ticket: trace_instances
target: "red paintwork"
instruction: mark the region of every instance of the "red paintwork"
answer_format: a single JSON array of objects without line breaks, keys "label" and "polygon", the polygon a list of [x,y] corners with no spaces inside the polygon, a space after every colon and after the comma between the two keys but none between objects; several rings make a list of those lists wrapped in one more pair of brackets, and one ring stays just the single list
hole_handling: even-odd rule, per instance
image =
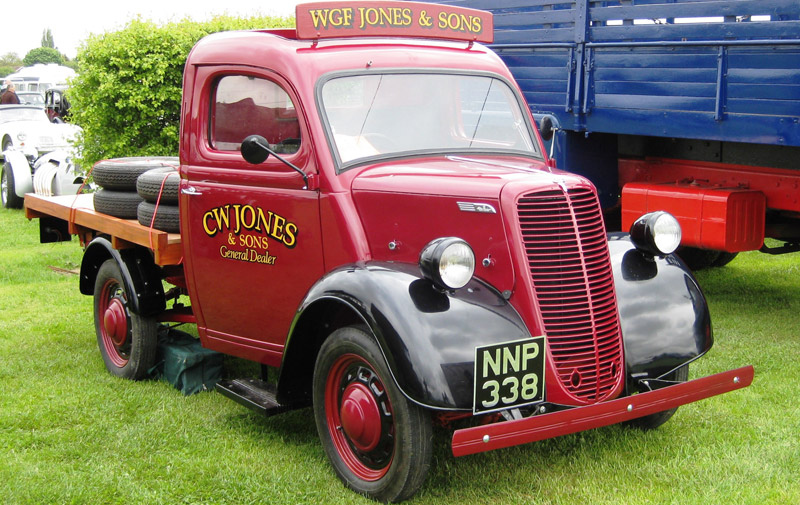
[{"label": "red paintwork", "polygon": [[[522,316],[532,335],[548,334],[557,339],[563,323],[559,320],[569,309],[568,302],[560,301],[557,307],[545,308],[529,294],[545,290],[529,272],[529,256],[532,251],[511,245],[527,243],[519,228],[517,201],[522,195],[549,189],[561,191],[555,180],[567,187],[581,189],[595,203],[593,187],[582,179],[551,169],[543,162],[523,158],[439,157],[379,164],[362,170],[352,185],[355,202],[375,260],[417,263],[420,250],[433,239],[452,234],[454,229],[472,246],[476,256],[476,275],[501,291],[513,292],[510,301]],[[580,324],[582,338],[576,339],[574,334],[566,335],[555,353],[549,352],[546,382],[548,401],[571,405],[585,405],[620,395],[623,385],[622,345],[603,222],[594,222],[593,244],[581,244],[580,257],[597,266],[590,277],[603,280],[592,284],[593,299],[603,300],[602,306],[580,306],[580,321],[573,319],[572,331]],[[497,214],[466,213],[459,210],[456,203],[461,201],[493,205]],[[599,357],[592,355],[590,360],[580,359],[576,347],[598,349]],[[553,221],[542,226],[552,230],[555,222],[554,215],[548,215]],[[572,382],[577,369],[581,372],[582,381]],[[582,276],[575,284],[574,292],[580,289],[584,280]],[[541,250],[545,257],[551,253],[551,245]],[[585,210],[586,202],[578,205],[577,213]],[[543,314],[548,317],[551,326],[546,328]],[[488,267],[483,265],[483,259],[491,259]],[[592,215],[601,216],[597,208]],[[512,254],[519,257],[512,262]],[[579,272],[582,265],[574,265]]]},{"label": "red paintwork", "polygon": [[[382,380],[364,359],[354,354],[344,354],[337,359],[329,370],[325,388],[325,411],[327,427],[334,447],[341,459],[357,477],[366,481],[377,481],[387,474],[393,459],[395,429],[391,415],[392,409]],[[369,388],[352,370],[359,367],[363,368],[373,375]],[[367,466],[360,458],[378,459],[384,465],[376,468]],[[381,409],[388,411],[390,420],[387,424],[381,422]],[[370,387],[376,388],[376,393],[382,394],[382,407]],[[357,449],[351,448],[351,442]],[[354,412],[363,409],[360,413]]]},{"label": "red paintwork", "polygon": [[117,299],[112,299],[103,313],[103,329],[108,337],[116,347],[122,346],[125,342],[127,338],[127,317],[125,313],[125,309],[121,302]]},{"label": "red paintwork", "polygon": [[[213,349],[271,365],[278,365],[294,314],[306,292],[324,273],[344,264],[386,257],[386,243],[380,233],[373,236],[366,220],[388,223],[394,211],[388,206],[375,213],[366,213],[356,205],[364,205],[380,186],[394,188],[396,181],[388,182],[378,169],[355,168],[337,175],[315,102],[316,80],[329,72],[370,68],[452,68],[497,73],[513,83],[510,73],[496,55],[481,45],[466,47],[461,43],[382,39],[302,41],[286,39],[266,32],[236,32],[211,35],[196,45],[189,56],[185,70],[180,149],[182,189],[192,186],[197,194],[180,196],[181,217],[187,284],[203,345]],[[300,117],[300,151],[284,157],[318,180],[319,192],[304,190],[301,176],[273,158],[258,166],[248,165],[237,152],[216,151],[210,147],[208,130],[212,84],[224,73],[244,74],[273,80],[287,91]],[[297,243],[291,249],[270,238],[268,251],[277,257],[276,264],[252,269],[252,263],[220,258],[226,240],[241,241],[241,235],[219,233],[210,238],[203,228],[206,213],[228,205],[247,205],[285,217],[298,227]],[[498,227],[490,237],[474,226],[472,232],[485,246],[478,254],[490,254],[505,265],[494,267],[501,285],[513,287],[504,229]],[[473,198],[484,195],[498,197],[501,184],[478,189],[489,177],[476,175],[449,177],[444,185]],[[521,159],[514,162],[519,168],[549,170],[545,165]],[[434,238],[432,229],[412,236],[413,244]],[[509,178],[514,169],[496,167],[497,172]],[[431,177],[417,177],[417,184],[430,186]],[[401,252],[416,256],[420,249],[401,248]],[[419,208],[408,217],[423,222]],[[436,194],[447,195],[447,190],[436,189]],[[365,182],[353,182],[363,174]],[[350,194],[351,184],[359,196]],[[498,218],[489,227],[501,225]]]},{"label": "red paintwork", "polygon": [[704,185],[635,183],[628,183],[622,189],[622,228],[627,231],[634,221],[647,212],[662,210],[669,212],[680,222],[682,230],[681,245],[733,252],[737,252],[758,249],[763,245],[765,230],[766,199],[762,192],[744,189],[711,188]]},{"label": "red paintwork", "polygon": [[659,158],[646,158],[644,159],[619,159],[619,182],[621,186],[631,182],[670,183],[684,183],[697,182],[710,187],[747,189],[764,193],[767,200],[767,208],[788,211],[800,212],[800,172],[796,170],[695,161]]},{"label": "red paintwork", "polygon": [[367,386],[361,383],[353,383],[348,386],[342,394],[340,411],[341,425],[345,433],[358,450],[368,452],[374,449],[378,444],[381,434],[381,418],[377,402]]},{"label": "red paintwork", "polygon": [[494,35],[492,14],[488,12],[460,7],[412,2],[321,2],[297,5],[296,11],[297,36],[302,39],[310,39],[348,37],[414,37],[484,42],[491,43]]},{"label": "red paintwork", "polygon": [[616,397],[622,392],[624,375],[623,345],[607,239],[598,200],[593,188],[581,185],[563,190],[527,192],[519,200],[517,212],[521,231],[521,241],[527,254],[526,264],[530,271],[538,307],[547,337],[548,357],[558,381],[547,384],[548,401],[564,404],[590,404]]},{"label": "red paintwork", "polygon": [[752,383],[754,372],[752,365],[649,392],[587,406],[517,420],[458,430],[453,434],[452,449],[456,457],[528,443],[618,423],[670,409],[689,403],[746,387]]},{"label": "red paintwork", "polygon": [[102,286],[99,298],[98,313],[102,318],[102,323],[99,328],[103,347],[112,363],[117,367],[122,368],[128,363],[129,359],[124,349],[128,343],[128,314],[120,287],[116,280],[110,279]]}]

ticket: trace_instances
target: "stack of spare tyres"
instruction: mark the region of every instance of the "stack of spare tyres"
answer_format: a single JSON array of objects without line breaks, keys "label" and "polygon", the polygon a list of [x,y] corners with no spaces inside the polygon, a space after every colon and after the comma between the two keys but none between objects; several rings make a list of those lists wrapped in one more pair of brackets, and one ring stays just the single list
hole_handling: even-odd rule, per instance
[{"label": "stack of spare tyres", "polygon": [[94,206],[96,211],[123,219],[137,219],[140,224],[163,231],[174,233],[179,233],[178,191],[179,187],[178,157],[130,157],[104,160],[96,163],[92,171],[94,182],[102,188],[94,193]]}]

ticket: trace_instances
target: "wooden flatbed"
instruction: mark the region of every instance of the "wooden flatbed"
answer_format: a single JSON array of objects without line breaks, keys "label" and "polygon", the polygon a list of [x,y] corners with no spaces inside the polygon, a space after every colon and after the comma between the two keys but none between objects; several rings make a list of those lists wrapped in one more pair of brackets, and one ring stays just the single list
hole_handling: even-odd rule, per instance
[{"label": "wooden flatbed", "polygon": [[123,249],[139,245],[153,250],[155,263],[162,266],[180,264],[184,256],[180,234],[166,232],[149,228],[140,224],[135,220],[126,220],[100,213],[94,210],[93,198],[91,194],[55,196],[44,196],[26,193],[24,203],[27,219],[46,217],[54,217],[67,222],[69,233],[79,236],[84,243],[101,234],[109,236],[113,247],[117,249]]}]

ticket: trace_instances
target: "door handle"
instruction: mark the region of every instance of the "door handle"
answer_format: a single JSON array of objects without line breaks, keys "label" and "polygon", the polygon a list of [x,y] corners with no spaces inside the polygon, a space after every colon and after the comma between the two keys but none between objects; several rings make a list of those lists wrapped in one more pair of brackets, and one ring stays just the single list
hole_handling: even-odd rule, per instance
[{"label": "door handle", "polygon": [[191,186],[187,186],[181,189],[181,193],[187,195],[202,195],[202,192],[197,191],[196,187]]}]

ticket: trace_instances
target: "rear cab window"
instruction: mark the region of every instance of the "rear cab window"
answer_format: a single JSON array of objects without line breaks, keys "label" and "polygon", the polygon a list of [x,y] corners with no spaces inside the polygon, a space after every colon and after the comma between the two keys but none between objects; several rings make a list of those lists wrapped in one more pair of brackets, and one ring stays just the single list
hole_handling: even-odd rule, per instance
[{"label": "rear cab window", "polygon": [[263,136],[276,153],[295,154],[301,146],[301,136],[297,111],[290,97],[282,87],[270,80],[246,75],[227,75],[218,79],[212,97],[209,131],[209,142],[212,149],[220,151],[239,151],[243,140],[248,136],[255,134]]}]

